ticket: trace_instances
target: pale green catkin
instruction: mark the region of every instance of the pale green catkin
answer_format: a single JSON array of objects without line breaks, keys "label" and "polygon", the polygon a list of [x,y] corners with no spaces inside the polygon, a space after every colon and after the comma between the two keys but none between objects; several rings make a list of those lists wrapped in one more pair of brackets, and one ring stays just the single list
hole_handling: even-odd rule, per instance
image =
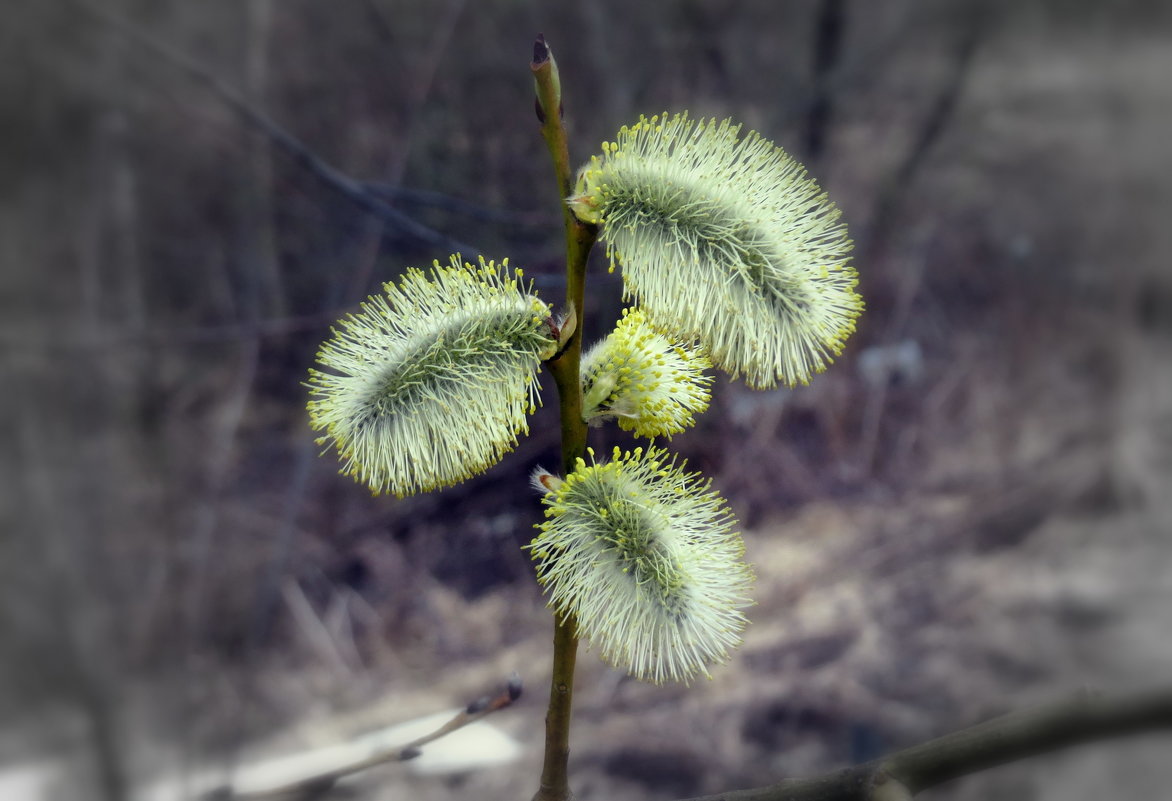
[{"label": "pale green catkin", "polygon": [[369,297],[358,312],[342,320],[318,353],[319,369],[310,369],[310,421],[313,429],[325,432],[318,442],[333,445],[343,460],[342,472],[368,485],[375,494],[386,491],[401,496],[454,484],[489,468],[516,444],[517,435],[528,431],[527,417],[538,401],[538,374],[542,360],[551,357],[557,345],[550,328],[550,308],[521,285],[521,272],[480,258],[478,265],[464,263],[457,254],[446,267],[436,262],[430,271],[408,270],[397,284],[385,284],[385,295]]},{"label": "pale green catkin", "polygon": [[581,220],[600,225],[612,266],[620,266],[627,296],[634,298],[652,324],[673,337],[699,340],[715,365],[757,387],[803,384],[838,356],[862,309],[855,272],[849,265],[850,242],[837,209],[798,163],[754,131],[740,137],[740,127],[728,121],[694,120],[683,114],[646,117],[627,127],[580,171],[575,193],[567,202]]},{"label": "pale green catkin", "polygon": [[617,448],[608,463],[578,461],[575,471],[559,481],[540,473],[534,484],[545,489],[546,519],[529,547],[537,564],[538,580],[548,591],[552,607],[577,619],[579,634],[597,648],[605,660],[644,681],[687,681],[727,658],[727,652],[741,642],[753,576],[743,559],[743,543],[723,499],[698,474],[690,474],[664,451],[653,447],[624,453]]}]

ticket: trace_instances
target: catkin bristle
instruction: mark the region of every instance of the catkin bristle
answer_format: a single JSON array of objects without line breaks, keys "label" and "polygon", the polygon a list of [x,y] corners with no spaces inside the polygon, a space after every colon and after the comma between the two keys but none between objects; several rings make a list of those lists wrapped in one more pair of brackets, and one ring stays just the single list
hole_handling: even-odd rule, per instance
[{"label": "catkin bristle", "polygon": [[711,365],[706,357],[692,349],[671,341],[648,323],[642,309],[627,309],[611,334],[591,348],[582,358],[581,373],[584,402],[583,416],[587,423],[614,417],[621,428],[644,437],[671,436],[694,424],[694,416],[703,412],[709,404],[711,378],[703,373]]},{"label": "catkin bristle", "polygon": [[673,337],[700,340],[715,365],[755,387],[803,384],[833,360],[853,330],[863,303],[855,291],[858,278],[848,262],[851,244],[836,207],[796,161],[753,131],[740,137],[740,127],[730,121],[694,120],[682,115],[644,118],[620,131],[618,137],[581,170],[570,206],[581,219],[598,224],[612,265],[621,267],[626,295],[644,309],[650,322]]},{"label": "catkin bristle", "polygon": [[527,431],[527,415],[539,400],[537,376],[541,362],[557,347],[549,326],[550,308],[531,294],[507,265],[481,259],[477,265],[463,263],[457,254],[446,267],[436,262],[428,274],[416,269],[406,271],[397,284],[385,284],[385,295],[370,297],[354,315],[344,318],[318,352],[318,368],[309,372],[311,427],[325,433],[319,441],[334,446],[343,460],[342,472],[368,485],[376,493],[388,491],[401,496],[455,484],[492,466],[515,444],[517,435]]},{"label": "catkin bristle", "polygon": [[653,447],[626,452],[615,449],[613,461],[580,465],[560,486],[543,496],[547,517],[529,548],[537,564],[538,579],[549,593],[551,605],[576,619],[580,635],[599,649],[603,658],[640,679],[654,682],[687,681],[726,659],[728,650],[737,645],[747,621],[742,610],[752,604],[748,597],[753,575],[743,559],[743,543],[723,499],[699,475],[689,473],[664,451]]}]

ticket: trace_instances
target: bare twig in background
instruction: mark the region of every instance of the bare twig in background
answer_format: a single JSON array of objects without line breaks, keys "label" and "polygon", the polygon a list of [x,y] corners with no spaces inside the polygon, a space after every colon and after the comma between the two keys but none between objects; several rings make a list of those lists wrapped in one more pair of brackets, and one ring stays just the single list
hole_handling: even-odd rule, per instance
[{"label": "bare twig in background", "polygon": [[823,155],[833,112],[833,93],[827,89],[827,78],[834,73],[840,61],[846,21],[845,0],[821,0],[815,24],[814,63],[814,81],[813,94],[806,116],[804,135],[804,146],[805,154],[812,169]]},{"label": "bare twig in background", "polygon": [[[452,35],[466,5],[466,0],[449,0],[443,16],[439,21],[419,63],[414,65],[414,72],[406,82],[407,104],[407,128],[398,154],[387,174],[387,182],[396,187],[401,181],[408,162],[408,156],[419,126],[419,111],[429,95],[437,72],[447,52]],[[366,0],[366,5],[373,19],[377,20],[376,27],[388,45],[395,45],[392,27],[386,15],[375,0]]]},{"label": "bare twig in background", "polygon": [[614,39],[610,34],[614,19],[613,14],[609,12],[604,3],[591,2],[575,4],[582,16],[582,42],[585,51],[589,54],[597,85],[607,87],[607,91],[601,93],[599,105],[595,113],[611,121],[620,121],[635,104],[635,96],[638,82],[622,71],[628,67],[624,62],[624,55],[616,46]]},{"label": "bare twig in background", "polygon": [[[96,584],[89,570],[94,562],[92,549],[88,548],[85,526],[76,518],[72,504],[62,500],[61,482],[52,475],[48,453],[57,443],[46,439],[41,409],[28,402],[22,412],[16,445],[22,470],[15,473],[39,519],[40,529],[27,538],[27,548],[22,551],[23,572],[37,577],[37,584],[52,589],[45,594],[32,589],[25,594],[35,608],[33,619],[41,624],[29,633],[26,649],[35,657],[28,662],[49,675],[41,677],[65,703],[73,706],[83,715],[88,748],[95,770],[93,793],[101,801],[125,801],[129,786],[123,742],[123,711],[120,704],[121,687],[115,655],[109,645],[110,622],[91,601]],[[19,636],[20,620],[12,609],[0,609],[0,625],[10,637],[12,627]]]},{"label": "bare twig in background", "polygon": [[[251,230],[256,231],[251,255],[258,263],[275,316],[222,326],[152,330],[137,327],[129,331],[62,337],[21,330],[0,332],[0,345],[23,348],[78,349],[116,348],[127,343],[202,343],[276,336],[328,327],[351,306],[346,302],[321,314],[284,316],[285,303],[277,269],[271,206],[271,169],[266,142],[274,143],[322,181],[385,223],[423,242],[471,257],[481,249],[435,231],[389,205],[389,201],[400,200],[444,210],[488,223],[538,227],[553,223],[554,217],[496,210],[437,192],[407,189],[396,186],[405,166],[405,155],[395,163],[392,182],[357,181],[332,166],[258,108],[268,79],[263,54],[271,10],[260,0],[248,8],[252,42],[248,54],[246,76],[250,99],[234,89],[202,65],[135,24],[85,0],[72,0],[76,5],[202,83],[263,137],[254,144],[250,163],[254,165],[251,188],[246,187]],[[465,2],[455,0],[428,51],[430,55],[413,84],[411,118],[416,117]],[[370,276],[369,262],[358,270],[346,297],[358,297]],[[84,266],[82,286],[88,291],[98,285],[86,261],[97,249],[88,247],[81,252]],[[529,274],[536,287],[564,287],[565,276]],[[373,1],[367,3],[372,17],[386,21]]]},{"label": "bare twig in background", "polygon": [[[214,573],[214,546],[219,525],[223,493],[229,482],[233,458],[254,390],[259,363],[260,343],[257,338],[243,341],[239,367],[226,400],[220,426],[207,434],[210,452],[206,464],[206,494],[197,509],[191,536],[191,561],[192,578],[184,603],[183,621],[187,637],[185,663],[188,679],[184,684],[184,704],[188,714],[194,714],[197,704],[197,691],[200,686],[199,652],[208,618],[206,613],[208,577]],[[184,758],[191,758],[190,732],[185,727],[181,732]]]},{"label": "bare twig in background", "polygon": [[[876,199],[870,228],[865,234],[861,263],[874,264],[881,259],[889,243],[902,201],[935,144],[946,129],[959,104],[978,49],[989,27],[988,13],[977,0],[973,0],[966,9],[952,56],[951,70],[939,89],[900,163],[885,180]],[[874,468],[879,442],[879,433],[887,402],[887,382],[870,389],[866,399],[855,467],[859,478],[868,477]],[[887,332],[880,342],[892,343],[903,328],[922,281],[924,261],[920,261],[906,272],[899,286],[894,306],[887,324]]]},{"label": "bare twig in background", "polygon": [[477,221],[514,226],[549,228],[557,225],[560,221],[560,217],[540,212],[531,213],[494,209],[460,198],[434,191],[411,189],[385,183],[373,182],[364,182],[363,187],[369,192],[392,201],[404,201],[415,205],[437,208]]},{"label": "bare twig in background", "polygon": [[786,779],[774,785],[694,798],[689,801],[883,801],[896,798],[909,798],[922,791],[989,768],[1087,743],[1168,729],[1172,729],[1172,687],[1111,698],[1088,692],[1062,703],[1014,713],[914,746],[877,760],[810,779]]},{"label": "bare twig in background", "polygon": [[388,16],[375,0],[363,0],[363,5],[372,24],[374,29],[386,45],[393,47],[396,43],[393,26]]},{"label": "bare twig in background", "polygon": [[833,67],[823,72],[816,72],[808,86],[794,94],[788,101],[778,104],[769,127],[779,129],[800,127],[803,119],[808,118],[811,106],[817,103],[820,97],[830,98],[832,102],[849,88],[882,67],[883,63],[913,35],[910,22],[911,14],[906,6],[888,26],[864,46],[849,49],[850,56],[838,59]]},{"label": "bare twig in background", "polygon": [[301,332],[323,330],[335,323],[351,307],[344,307],[313,314],[226,323],[221,325],[160,327],[143,331],[128,331],[100,332],[94,335],[70,334],[62,335],[23,328],[0,330],[0,347],[47,353],[81,351],[96,357],[108,354],[119,359],[125,355],[121,348],[133,344],[166,346],[205,344],[285,336]]},{"label": "bare twig in background", "polygon": [[281,587],[282,594],[293,617],[312,650],[342,678],[348,678],[361,667],[360,662],[355,661],[357,655],[340,644],[322,618],[313,608],[296,580],[288,578]]},{"label": "bare twig in background", "polygon": [[138,176],[131,157],[126,116],[122,110],[111,112],[107,122],[107,135],[110,159],[111,205],[111,219],[116,247],[116,258],[126,272],[123,306],[126,310],[126,326],[133,330],[141,330],[147,321],[147,309],[144,273],[139,245],[140,235],[140,213],[138,201]]},{"label": "bare twig in background", "polygon": [[[407,102],[406,119],[399,150],[386,173],[386,180],[392,187],[400,184],[407,166],[410,152],[420,126],[421,111],[434,83],[435,76],[446,53],[454,30],[463,12],[466,0],[451,0],[436,27],[420,61],[411,64],[406,83]],[[381,225],[368,226],[367,242],[361,262],[352,277],[345,298],[359,298],[364,294],[374,268],[382,232]],[[370,16],[378,21],[375,26],[389,46],[394,46],[393,27],[375,0],[367,0],[366,5]],[[466,256],[475,255],[472,251],[456,247]]]},{"label": "bare twig in background", "polygon": [[989,12],[980,0],[971,0],[958,26],[958,37],[953,50],[950,70],[937,92],[899,165],[888,176],[880,190],[870,228],[865,238],[864,254],[859,260],[864,263],[871,263],[884,248],[902,199],[934,146],[946,130],[963,96],[976,54],[990,26]]},{"label": "bare twig in background", "polygon": [[360,182],[334,167],[205,67],[137,25],[85,0],[70,0],[75,6],[110,26],[157,56],[181,70],[210,90],[243,119],[261,131],[276,145],[320,180],[366,211],[375,215],[401,232],[431,246],[472,257],[480,253],[480,249],[430,228],[393,208],[382,199],[367,191]]},{"label": "bare twig in background", "polygon": [[[105,355],[120,358],[125,355],[121,348],[127,345],[190,345],[281,337],[299,333],[327,329],[354,307],[350,305],[334,307],[320,313],[235,322],[216,325],[181,327],[162,327],[140,331],[99,332],[95,334],[30,331],[27,326],[16,329],[0,329],[0,347],[47,353],[82,351],[95,357]],[[565,285],[565,275],[544,274],[532,275],[527,273],[525,278],[539,288],[559,288]],[[609,274],[597,277],[598,283],[612,283],[620,279]]]},{"label": "bare twig in background", "polygon": [[421,755],[425,746],[460,729],[512,705],[522,695],[522,682],[518,674],[514,673],[500,692],[495,695],[482,697],[470,703],[446,723],[434,731],[405,744],[382,750],[351,762],[328,769],[309,777],[305,777],[260,791],[235,793],[229,788],[222,788],[214,793],[212,797],[226,801],[230,799],[264,799],[278,797],[306,799],[318,797],[343,777],[380,765],[411,760]]},{"label": "bare twig in background", "polygon": [[[248,145],[249,150],[248,169],[241,197],[250,233],[247,240],[248,256],[258,274],[265,313],[280,316],[287,314],[287,304],[279,266],[273,199],[273,168],[269,137],[255,130]],[[264,107],[268,93],[269,78],[268,55],[272,24],[272,0],[248,0],[246,7],[246,39],[244,80],[245,96],[258,107]]]}]

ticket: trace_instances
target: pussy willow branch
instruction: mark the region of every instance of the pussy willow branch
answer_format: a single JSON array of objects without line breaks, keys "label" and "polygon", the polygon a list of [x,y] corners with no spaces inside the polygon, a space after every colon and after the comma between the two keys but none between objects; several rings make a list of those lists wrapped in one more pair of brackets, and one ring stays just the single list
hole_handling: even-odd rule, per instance
[{"label": "pussy willow branch", "polygon": [[1085,743],[1172,728],[1172,687],[1109,698],[1088,691],[1064,702],[1016,712],[929,741],[864,764],[810,779],[787,779],[773,785],[694,798],[689,801],[878,801],[889,798],[909,798],[927,789],[982,770]]},{"label": "pussy willow branch", "polygon": [[[579,370],[583,324],[585,270],[588,257],[596,236],[596,228],[578,222],[566,204],[562,202],[566,241],[566,306],[575,319],[574,332],[559,357],[548,365],[558,388],[561,425],[563,470],[568,475],[585,452],[587,428],[583,420]],[[554,651],[549,705],[546,718],[546,737],[541,783],[533,801],[566,801],[570,796],[567,771],[574,671],[577,651],[576,620],[555,613]],[[537,110],[542,134],[553,160],[560,202],[570,195],[572,177],[566,134],[562,122],[561,91],[552,54],[542,35],[535,40],[532,67],[537,93]]]}]

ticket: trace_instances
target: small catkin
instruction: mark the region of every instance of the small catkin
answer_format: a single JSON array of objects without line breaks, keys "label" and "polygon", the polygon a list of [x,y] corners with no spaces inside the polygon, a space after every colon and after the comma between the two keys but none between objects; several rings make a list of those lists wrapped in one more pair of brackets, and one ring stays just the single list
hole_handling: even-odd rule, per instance
[{"label": "small catkin", "polygon": [[614,417],[621,428],[643,437],[671,436],[694,424],[694,416],[703,412],[709,404],[711,377],[703,374],[711,365],[706,357],[685,345],[674,343],[653,328],[640,309],[624,309],[622,318],[612,333],[582,356],[581,369],[584,420],[591,423]]}]

